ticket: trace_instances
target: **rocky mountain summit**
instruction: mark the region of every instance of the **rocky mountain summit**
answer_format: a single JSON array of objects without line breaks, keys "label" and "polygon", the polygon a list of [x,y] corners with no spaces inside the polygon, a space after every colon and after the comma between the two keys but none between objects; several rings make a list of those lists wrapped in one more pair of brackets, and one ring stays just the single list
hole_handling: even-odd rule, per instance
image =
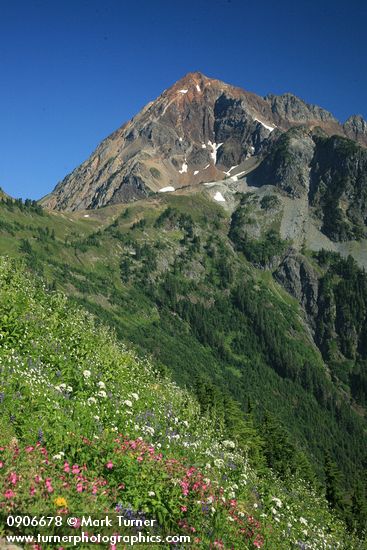
[{"label": "rocky mountain summit", "polygon": [[[53,192],[42,200],[43,207],[60,210],[77,210],[98,208],[110,204],[133,201],[147,196],[152,192],[171,192],[179,188],[224,180],[230,184],[252,171],[266,157],[271,153],[282,135],[291,129],[301,126],[307,131],[319,131],[328,136],[332,135],[349,136],[363,145],[367,145],[366,122],[360,117],[351,117],[343,127],[329,112],[309,104],[289,93],[279,96],[269,95],[264,98],[217,80],[209,78],[198,72],[193,72],[185,76],[129,121],[103,141],[89,158],[57,185]],[[310,142],[305,160],[308,166],[312,147]],[[306,183],[301,181],[300,186],[307,187]],[[300,180],[307,178],[305,173]]]}]

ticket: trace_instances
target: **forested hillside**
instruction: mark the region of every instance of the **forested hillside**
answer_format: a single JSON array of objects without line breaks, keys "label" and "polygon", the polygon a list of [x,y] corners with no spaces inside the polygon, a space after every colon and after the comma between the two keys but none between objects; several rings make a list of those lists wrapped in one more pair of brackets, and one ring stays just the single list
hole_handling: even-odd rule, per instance
[{"label": "forested hillside", "polygon": [[[271,421],[273,439],[264,440],[249,416],[234,415],[242,431],[230,438],[228,428],[218,425],[214,409],[202,412],[196,399],[188,392],[180,389],[148,361],[143,360],[116,340],[107,327],[97,326],[90,315],[72,305],[58,292],[47,290],[41,280],[33,278],[21,263],[0,258],[1,395],[0,438],[0,515],[26,513],[38,516],[52,513],[61,516],[118,512],[130,519],[155,520],[154,531],[143,529],[140,533],[143,548],[150,548],[148,535],[161,537],[162,547],[170,547],[165,541],[167,536],[185,535],[191,537],[189,546],[195,548],[265,548],[273,550],[294,547],[359,549],[363,543],[345,530],[344,526],[328,508],[325,498],[316,495],[315,485],[302,480],[305,465],[298,461],[298,471],[277,473],[266,466],[269,456],[279,456],[287,451],[289,460],[294,458],[294,451]],[[117,533],[104,530],[103,534],[115,545]],[[39,532],[40,528],[23,527],[18,530],[21,534]],[[118,533],[125,538],[132,533],[126,528]],[[47,528],[47,534],[58,534],[57,527]],[[18,532],[7,526],[5,534]],[[335,473],[330,464],[330,477]]]},{"label": "forested hillside", "polygon": [[[338,255],[305,253],[301,261],[315,276],[317,309],[308,306],[296,293],[293,279],[282,280],[281,269],[292,258],[291,243],[281,240],[275,225],[262,237],[256,239],[240,231],[248,206],[245,201],[232,217],[200,193],[189,196],[163,196],[127,206],[117,206],[81,214],[49,214],[31,204],[14,203],[9,200],[1,204],[1,253],[24,258],[28,268],[44,277],[50,289],[63,289],[73,300],[95,314],[97,318],[115,328],[118,339],[134,346],[140,353],[149,354],[162,375],[169,375],[196,395],[202,414],[210,416],[213,426],[247,450],[257,472],[271,470],[283,480],[293,476],[306,479],[325,494],[336,515],[342,517],[351,531],[363,532],[366,520],[364,467],[366,459],[365,422],[364,418],[366,365],[364,348],[366,276],[352,260],[342,260]],[[277,206],[267,199],[262,206],[265,212]]]}]

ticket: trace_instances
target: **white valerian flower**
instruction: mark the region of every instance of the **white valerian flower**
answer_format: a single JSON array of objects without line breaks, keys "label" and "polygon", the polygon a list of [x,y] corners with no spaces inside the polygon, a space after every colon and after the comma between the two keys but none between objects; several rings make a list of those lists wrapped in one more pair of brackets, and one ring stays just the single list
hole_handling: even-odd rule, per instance
[{"label": "white valerian flower", "polygon": [[279,498],[275,497],[272,497],[272,501],[275,502],[276,506],[280,508],[281,506],[282,508],[282,502]]},{"label": "white valerian flower", "polygon": [[307,525],[307,523],[308,523],[306,519],[302,517],[300,517],[299,520],[301,524]]},{"label": "white valerian flower", "polygon": [[234,518],[232,516],[228,516],[227,519],[232,522],[234,522]]},{"label": "white valerian flower", "polygon": [[100,420],[100,417],[97,415],[95,415],[94,418],[97,422],[98,421]]},{"label": "white valerian flower", "polygon": [[96,403],[96,401],[95,397],[89,397],[87,400],[88,404],[91,404],[89,405]]},{"label": "white valerian flower", "polygon": [[140,399],[139,398],[139,395],[136,393],[131,393],[131,396],[136,400]]},{"label": "white valerian flower", "polygon": [[83,371],[83,375],[86,379],[90,378],[91,374],[91,371],[89,370],[85,370]]},{"label": "white valerian flower", "polygon": [[155,496],[155,492],[153,491],[149,491],[148,494],[148,496],[152,497]]},{"label": "white valerian flower", "polygon": [[102,389],[106,387],[104,382],[103,381],[99,381],[98,384],[98,386]]},{"label": "white valerian flower", "polygon": [[271,509],[271,511],[275,516],[277,513],[277,508],[276,510],[273,506]]},{"label": "white valerian flower", "polygon": [[221,459],[215,459],[214,461],[214,465],[219,468],[223,467],[224,465],[224,461]]},{"label": "white valerian flower", "polygon": [[228,448],[233,448],[231,449],[235,448],[235,444],[234,442],[229,440],[225,440],[224,442],[223,440],[223,445]]},{"label": "white valerian flower", "polygon": [[130,400],[126,400],[123,402],[126,406],[131,407],[132,407],[133,404],[132,403]]},{"label": "white valerian flower", "polygon": [[68,393],[72,393],[73,391],[73,389],[70,385],[69,387],[68,385],[67,390]]},{"label": "white valerian flower", "polygon": [[154,435],[155,431],[153,427],[149,426],[146,426],[143,428],[145,433],[147,433],[151,435]]},{"label": "white valerian flower", "polygon": [[98,396],[104,398],[108,397],[107,396],[106,392],[103,390],[102,390],[98,392]]}]

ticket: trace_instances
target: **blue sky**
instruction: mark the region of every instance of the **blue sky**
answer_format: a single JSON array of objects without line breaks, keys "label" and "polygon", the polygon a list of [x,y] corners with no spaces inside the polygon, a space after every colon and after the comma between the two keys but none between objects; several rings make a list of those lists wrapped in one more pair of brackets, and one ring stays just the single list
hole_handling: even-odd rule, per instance
[{"label": "blue sky", "polygon": [[11,0],[0,0],[0,185],[13,196],[38,198],[51,191],[55,184],[87,157],[100,141],[186,73],[196,70],[259,94],[293,92],[309,102],[323,106],[343,122],[350,114],[358,113],[367,118],[367,49],[366,45],[367,3],[360,0],[341,1],[265,0],[258,2],[243,0],[134,0],[130,2],[113,0]]}]

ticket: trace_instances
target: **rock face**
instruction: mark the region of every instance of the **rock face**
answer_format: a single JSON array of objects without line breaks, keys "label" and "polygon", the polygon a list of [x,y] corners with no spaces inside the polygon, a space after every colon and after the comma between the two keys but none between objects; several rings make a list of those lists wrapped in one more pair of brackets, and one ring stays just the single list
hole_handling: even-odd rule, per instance
[{"label": "rock face", "polygon": [[314,331],[318,310],[318,288],[319,282],[317,273],[305,258],[299,253],[292,251],[284,259],[273,275],[276,280],[293,296],[294,296],[301,305],[307,315],[309,325]]},{"label": "rock face", "polygon": [[[365,133],[357,116],[343,127],[326,110],[310,105],[290,94],[262,98],[254,94],[207,77],[198,72],[188,74],[146,107],[137,115],[102,142],[91,157],[59,183],[53,192],[42,200],[43,207],[61,210],[75,210],[95,208],[119,202],[128,202],[142,198],[153,192],[166,191],[193,184],[227,179],[235,181],[243,172],[241,164],[252,158],[261,160],[284,131],[301,124],[308,129],[320,127],[328,134],[352,135],[364,143]],[[293,151],[295,158],[300,154],[310,155],[311,143],[305,144],[305,153]],[[298,174],[301,187],[306,185],[304,175]],[[289,172],[288,179],[294,176]]]},{"label": "rock face", "polygon": [[346,136],[359,142],[367,146],[367,123],[361,115],[354,115],[347,120],[343,126]]}]

